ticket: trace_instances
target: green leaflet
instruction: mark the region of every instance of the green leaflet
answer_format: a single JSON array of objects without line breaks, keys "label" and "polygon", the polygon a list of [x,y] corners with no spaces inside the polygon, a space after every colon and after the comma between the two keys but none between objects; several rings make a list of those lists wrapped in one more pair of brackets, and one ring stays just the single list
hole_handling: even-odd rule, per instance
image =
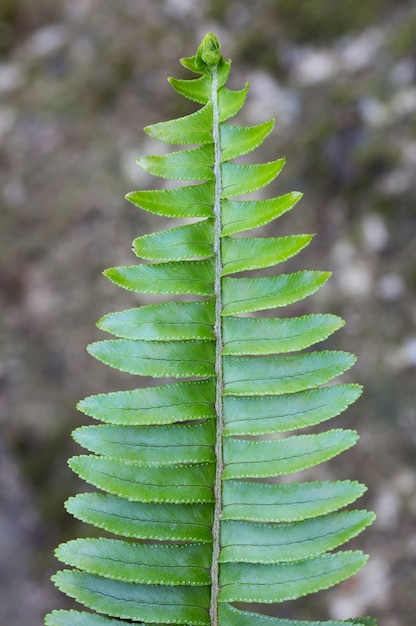
[{"label": "green leaflet", "polygon": [[163,155],[143,157],[137,160],[137,164],[145,171],[156,176],[178,180],[213,180],[214,176],[213,171],[214,160],[213,147],[210,145],[204,145],[198,148],[173,152]]},{"label": "green leaflet", "polygon": [[81,603],[90,608],[114,617],[159,623],[168,621],[172,623],[190,623],[203,626],[209,626],[207,606],[209,602],[209,587],[159,585],[161,586],[136,584],[113,580],[75,570],[61,570],[52,579],[58,588]]},{"label": "green leaflet", "polygon": [[262,200],[245,201],[224,199],[222,205],[222,211],[223,215],[222,224],[222,236],[235,234],[262,226],[279,217],[294,207],[297,202],[301,199],[302,194],[297,192],[292,192],[280,197]]},{"label": "green leaflet", "polygon": [[223,486],[223,519],[232,520],[249,520],[259,522],[290,522],[310,518],[332,512],[353,502],[365,492],[366,488],[360,483],[348,481],[324,481],[284,484],[275,484],[226,480]]},{"label": "green leaflet", "polygon": [[[355,620],[339,621],[311,622],[276,618],[261,614],[244,611],[237,609],[231,605],[226,603],[221,603],[219,607],[219,612],[222,626],[311,626],[353,626],[353,624],[359,624],[362,626],[367,626],[364,619],[362,624]],[[374,626],[369,623],[368,626]]]},{"label": "green leaflet", "polygon": [[362,391],[361,386],[354,384],[349,384],[318,388],[292,394],[286,394],[279,396],[246,397],[228,396],[224,398],[225,435],[261,435],[269,433],[285,432],[316,425],[341,413],[352,403],[358,399]]},{"label": "green leaflet", "polygon": [[262,524],[244,521],[224,521],[222,528],[222,548],[220,556],[220,562],[275,563],[302,560],[330,551],[349,540],[362,530],[364,524],[370,524],[374,519],[374,514],[364,511],[342,511],[291,523],[269,524]]},{"label": "green leaflet", "polygon": [[209,571],[211,559],[211,549],[208,544],[174,545],[134,543],[120,540],[99,538],[101,539],[77,539],[60,545],[56,551],[56,557],[65,564],[76,567],[90,573],[121,581],[146,584],[187,585],[210,585]]},{"label": "green leaflet", "polygon": [[66,611],[61,610],[59,611],[54,611],[47,616],[45,620],[45,625],[48,626],[120,626],[126,623],[123,621],[113,619],[109,619],[100,615],[90,613],[71,610]]},{"label": "green leaflet", "polygon": [[130,391],[124,391],[87,397],[78,404],[78,408],[87,415],[107,423],[127,425],[141,425],[164,424],[209,418],[215,418],[213,395],[215,387],[213,380],[188,382],[144,388]]},{"label": "green leaflet", "polygon": [[301,271],[292,274],[257,278],[224,278],[223,283],[224,290],[222,315],[234,315],[286,306],[303,299],[318,290],[330,278],[330,273],[325,272]]},{"label": "green leaflet", "polygon": [[222,151],[222,162],[241,156],[250,152],[259,146],[270,133],[274,125],[274,121],[271,120],[255,126],[249,127],[240,127],[229,125],[222,125],[220,128],[220,135]]},{"label": "green leaflet", "polygon": [[273,357],[224,357],[224,395],[253,395],[294,393],[323,384],[342,373],[352,366],[355,360],[354,356],[348,353],[332,351],[324,351],[320,352],[311,352],[295,356]]},{"label": "green leaflet", "polygon": [[276,354],[301,350],[327,338],[331,334],[344,325],[342,318],[332,315],[307,315],[296,318],[251,318],[225,317],[223,323],[223,340],[224,344],[223,355]]},{"label": "green leaflet", "polygon": [[198,341],[192,342],[157,342],[154,346],[145,341],[119,340],[101,341],[88,346],[88,352],[93,356],[106,364],[123,371],[144,376],[169,377],[213,376],[215,372],[215,347],[211,341],[203,342]]},{"label": "green leaflet", "polygon": [[222,183],[222,188],[221,199],[253,192],[267,185],[275,179],[281,171],[284,165],[285,160],[283,158],[272,162],[257,164],[236,164],[228,162],[224,163],[221,167]]},{"label": "green leaflet", "polygon": [[[202,76],[196,79],[186,80],[176,79],[172,77],[168,79],[170,83],[178,93],[200,104],[207,104],[211,97],[211,82],[208,76]],[[218,66],[218,87],[224,87],[229,77],[231,66],[231,62],[222,60]],[[185,59],[181,60],[181,62],[187,68],[187,60]]]},{"label": "green leaflet", "polygon": [[204,422],[185,425],[164,426],[144,426],[139,429],[137,427],[104,425],[83,427],[76,429],[73,433],[74,439],[85,448],[97,454],[121,458],[136,463],[160,465],[168,465],[188,463],[216,462],[213,448],[215,433],[215,424],[212,419]]},{"label": "green leaflet", "polygon": [[303,248],[308,245],[312,238],[310,234],[277,238],[235,238],[223,237],[222,242],[223,268],[222,276],[238,272],[272,266],[284,261],[298,253]]},{"label": "green leaflet", "polygon": [[186,302],[169,302],[161,304],[144,306],[106,315],[96,323],[99,328],[121,338],[137,340],[159,341],[206,340],[214,340],[214,324],[215,306],[214,299],[204,301]]},{"label": "green leaflet", "polygon": [[246,100],[249,86],[247,84],[242,90],[234,91],[225,87],[218,92],[219,108],[219,121],[224,122],[236,115],[243,106]]},{"label": "green leaflet", "polygon": [[355,444],[359,438],[356,432],[338,429],[315,435],[303,435],[290,437],[283,439],[271,439],[253,440],[230,438],[226,438],[224,442],[224,456],[225,466],[222,478],[247,478],[279,476],[291,473],[314,466],[331,458]]},{"label": "green leaflet", "polygon": [[115,534],[138,539],[165,541],[211,542],[213,509],[210,504],[189,504],[133,502],[110,494],[92,493],[84,493],[70,498],[66,503],[67,510],[78,519]]},{"label": "green leaflet", "polygon": [[107,269],[104,273],[111,281],[128,290],[142,293],[165,294],[180,294],[213,295],[213,284],[214,273],[211,261],[192,261],[180,263],[164,263],[148,265],[140,265]]},{"label": "green leaflet", "polygon": [[[169,79],[175,91],[202,106],[196,111],[177,119],[154,124],[144,129],[152,138],[181,147],[161,155],[140,157],[137,164],[152,175],[180,182],[162,189],[132,191],[125,197],[142,210],[168,218],[186,218],[186,223],[134,238],[133,250],[145,262],[107,269],[104,273],[114,284],[134,293],[167,296],[163,301],[106,314],[96,325],[115,337],[88,345],[88,352],[103,363],[134,375],[135,389],[89,396],[77,408],[100,423],[75,429],[73,438],[90,453],[73,457],[69,463],[74,472],[96,489],[70,498],[65,505],[70,514],[112,536],[71,540],[59,546],[55,554],[67,567],[52,578],[59,588],[89,610],[56,610],[45,617],[45,626],[120,626],[125,623],[170,626],[377,626],[371,618],[318,622],[289,620],[235,608],[231,602],[276,604],[330,587],[356,573],[367,560],[359,551],[335,551],[374,521],[372,512],[346,509],[364,493],[365,486],[353,480],[283,480],[279,477],[324,463],[357,443],[357,432],[338,428],[298,434],[292,433],[321,424],[341,413],[361,395],[361,386],[351,383],[327,384],[353,366],[355,356],[336,350],[309,351],[344,325],[342,318],[331,314],[310,314],[287,317],[279,309],[309,297],[329,280],[329,272],[311,270],[251,276],[239,273],[273,267],[288,260],[311,242],[312,234],[259,237],[247,232],[272,222],[294,207],[303,194],[294,192],[273,198],[252,199],[239,197],[265,187],[282,172],[284,158],[262,163],[232,161],[257,149],[273,129],[273,119],[250,127],[227,123],[244,106],[249,86],[234,91],[226,87],[231,63],[222,58],[217,37],[208,32],[194,56],[181,59],[183,66],[199,76],[191,80]],[[144,388],[137,376],[162,379]],[[247,315],[271,309],[271,317]],[[172,383],[164,378],[184,379]]]},{"label": "green leaflet", "polygon": [[142,209],[158,215],[169,217],[186,218],[213,217],[212,198],[214,187],[212,183],[209,182],[198,185],[191,185],[172,189],[154,190],[141,190],[130,193],[126,195],[126,199]]},{"label": "green leaflet", "polygon": [[206,106],[200,109],[194,113],[181,118],[148,126],[144,130],[153,138],[164,142],[183,145],[201,143],[203,144],[212,142],[212,104],[208,102]]},{"label": "green leaflet", "polygon": [[222,566],[220,600],[229,602],[238,601],[243,601],[249,598],[251,602],[257,602],[274,603],[297,598],[333,586],[357,572],[365,564],[367,557],[358,552],[339,552],[334,554],[327,554],[294,563],[272,565],[240,563],[227,563]]},{"label": "green leaflet", "polygon": [[140,237],[134,240],[133,244],[136,254],[140,257],[154,261],[162,261],[183,260],[194,257],[210,257],[214,256],[212,240],[213,240],[213,223],[211,219],[199,222]]},{"label": "green leaflet", "polygon": [[146,502],[183,503],[213,502],[212,484],[215,468],[210,464],[175,465],[158,467],[153,465],[138,465],[109,457],[84,455],[70,458],[69,464],[73,471],[86,481],[104,491],[114,494],[132,501]]}]

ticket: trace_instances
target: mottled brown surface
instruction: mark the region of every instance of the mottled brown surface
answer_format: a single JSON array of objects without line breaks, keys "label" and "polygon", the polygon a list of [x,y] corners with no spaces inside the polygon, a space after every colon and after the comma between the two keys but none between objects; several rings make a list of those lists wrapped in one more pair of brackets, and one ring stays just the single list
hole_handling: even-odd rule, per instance
[{"label": "mottled brown surface", "polygon": [[140,129],[147,124],[191,112],[191,104],[173,93],[165,78],[170,75],[185,76],[176,59],[193,53],[205,31],[213,29],[222,41],[224,54],[233,58],[232,86],[242,86],[247,79],[252,84],[248,102],[239,119],[252,124],[274,115],[278,127],[255,157],[259,161],[286,155],[287,167],[268,192],[278,194],[294,189],[306,192],[300,207],[274,224],[268,232],[317,232],[317,236],[307,251],[285,265],[285,270],[305,267],[334,270],[334,277],[321,293],[297,307],[296,312],[319,310],[342,314],[348,324],[328,345],[353,351],[360,357],[350,377],[366,385],[365,397],[332,424],[358,428],[362,437],[358,446],[312,474],[316,477],[358,478],[370,487],[363,504],[378,511],[378,522],[354,543],[373,557],[361,574],[332,591],[280,607],[281,616],[315,619],[370,613],[380,618],[380,626],[414,626],[416,611],[416,457],[415,453],[416,281],[416,122],[416,11],[413,2],[380,0],[334,3],[329,0],[275,1],[109,0],[4,0],[0,5],[0,419],[2,435],[0,441],[0,625],[39,626],[47,609],[69,605],[47,580],[56,567],[52,549],[61,540],[92,531],[75,523],[62,509],[65,497],[83,487],[66,467],[66,458],[77,450],[68,433],[86,419],[75,411],[75,402],[86,394],[135,386],[130,376],[115,373],[87,356],[84,345],[99,337],[93,323],[104,313],[133,305],[136,298],[111,285],[100,273],[105,267],[134,262],[130,248],[133,237],[167,225],[167,221],[142,214],[122,198],[127,191],[154,183],[133,164],[136,156],[156,149]]}]

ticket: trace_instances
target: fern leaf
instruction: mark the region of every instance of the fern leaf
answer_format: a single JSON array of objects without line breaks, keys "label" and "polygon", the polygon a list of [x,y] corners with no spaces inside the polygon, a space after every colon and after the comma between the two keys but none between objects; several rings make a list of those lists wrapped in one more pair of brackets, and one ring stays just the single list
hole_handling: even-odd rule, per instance
[{"label": "fern leaf", "polygon": [[215,468],[210,464],[184,464],[162,467],[132,463],[110,457],[85,455],[70,458],[70,466],[81,478],[102,490],[133,501],[146,502],[181,503],[213,502],[212,484]]},{"label": "fern leaf", "polygon": [[191,294],[204,296],[213,295],[214,268],[211,261],[197,261],[164,263],[148,265],[141,265],[113,268],[108,269],[104,273],[110,280],[128,290],[140,293],[165,294]]},{"label": "fern leaf", "polygon": [[209,544],[171,545],[134,543],[120,540],[99,538],[101,539],[79,539],[65,543],[56,550],[56,557],[64,563],[90,573],[117,580],[146,584],[187,585],[205,586],[210,584],[210,562],[211,552]]},{"label": "fern leaf", "polygon": [[191,185],[172,189],[143,191],[141,190],[127,194],[126,198],[134,204],[142,209],[158,215],[175,218],[212,217],[213,213],[211,203],[212,199],[213,187],[212,183],[203,183],[199,185]]},{"label": "fern leaf", "polygon": [[[203,75],[196,79],[189,79],[185,80],[172,78],[172,77],[168,79],[173,88],[181,95],[195,102],[202,104],[206,104],[210,101],[212,92],[210,79],[208,75]],[[231,61],[223,61],[218,67],[218,88],[224,87],[229,77],[231,66]],[[181,59],[181,64],[188,68],[187,59]]]},{"label": "fern leaf", "polygon": [[232,239],[228,237],[224,237],[222,241],[223,266],[222,273],[223,276],[248,270],[263,268],[273,266],[292,257],[309,244],[312,238],[312,235],[300,235],[296,236],[275,238],[246,238]]},{"label": "fern leaf", "polygon": [[215,388],[215,382],[211,379],[199,381],[185,382],[128,391],[116,392],[88,397],[78,404],[78,408],[86,414],[94,418],[108,423],[140,426],[138,425],[166,424],[211,418],[215,418],[215,412],[212,398]]},{"label": "fern leaf", "polygon": [[210,144],[212,140],[212,105],[209,101],[206,106],[200,109],[194,113],[181,118],[148,126],[144,130],[153,138],[167,143],[184,145],[187,144],[206,143]]},{"label": "fern leaf", "polygon": [[254,278],[224,278],[223,283],[224,290],[222,316],[235,315],[249,312],[253,312],[285,306],[301,300],[314,293],[327,281],[330,276],[329,272],[311,271],[305,270],[286,275],[282,274],[277,276]]},{"label": "fern leaf", "polygon": [[215,347],[211,341],[203,342],[196,341],[182,342],[158,342],[152,344],[146,341],[135,341],[119,339],[97,342],[88,346],[88,352],[93,356],[106,364],[123,371],[144,376],[165,377],[211,376],[215,374]]},{"label": "fern leaf", "polygon": [[224,563],[221,569],[221,589],[219,599],[224,602],[245,601],[253,602],[274,603],[297,598],[307,594],[331,587],[359,571],[366,561],[366,557],[361,552],[340,552],[333,554],[327,554],[301,561],[276,565],[237,563]]},{"label": "fern leaf", "polygon": [[214,340],[214,335],[212,322],[215,308],[213,299],[204,301],[184,302],[171,302],[155,305],[150,305],[109,314],[100,319],[97,326],[101,329],[121,338],[125,339],[155,341]]},{"label": "fern leaf", "polygon": [[187,150],[183,150],[162,155],[142,157],[137,160],[137,164],[145,171],[159,177],[176,180],[214,180],[214,175],[213,170],[214,160],[213,145],[202,145],[201,147]]},{"label": "fern leaf", "polygon": [[286,161],[282,158],[275,161],[258,164],[237,164],[226,162],[221,166],[222,178],[222,187],[221,198],[227,198],[252,192],[262,188],[274,180],[279,175]]},{"label": "fern leaf", "polygon": [[164,231],[143,236],[134,240],[133,245],[137,256],[152,261],[163,261],[184,260],[194,257],[213,257],[214,255],[212,242],[213,238],[213,220],[204,220],[204,221],[175,228]]},{"label": "fern leaf", "polygon": [[259,227],[269,223],[294,207],[297,202],[301,199],[302,194],[298,192],[293,192],[283,196],[262,200],[245,201],[224,199],[222,205],[222,236],[235,234]]},{"label": "fern leaf", "polygon": [[345,324],[342,319],[333,315],[307,315],[296,318],[253,318],[225,317],[223,321],[223,340],[224,344],[223,355],[276,354],[301,350],[325,339]]},{"label": "fern leaf", "polygon": [[201,423],[169,426],[144,426],[139,429],[135,427],[106,425],[80,427],[74,431],[73,436],[78,443],[88,450],[97,454],[119,458],[138,463],[160,465],[169,465],[189,463],[215,462],[215,457],[212,445],[214,438],[214,423],[211,419]]},{"label": "fern leaf", "polygon": [[259,357],[224,357],[224,395],[231,395],[238,396],[292,393],[300,391],[323,384],[341,374],[352,366],[355,360],[353,356],[347,353],[332,351],[323,351],[319,352],[311,352],[293,356],[277,357],[273,356],[265,358]]},{"label": "fern leaf", "polygon": [[331,512],[352,503],[366,491],[365,487],[357,482],[345,481],[321,481],[285,484],[274,484],[229,480],[224,481],[222,515],[223,519],[262,522],[279,522],[298,521]]},{"label": "fern leaf", "polygon": [[341,413],[361,395],[361,386],[354,384],[347,384],[319,388],[293,394],[284,394],[278,397],[274,396],[248,397],[228,396],[224,398],[224,419],[225,423],[224,436],[233,435],[260,435],[290,431],[316,425]]},{"label": "fern leaf", "polygon": [[[168,189],[132,191],[126,198],[139,208],[164,217],[189,219],[189,223],[137,237],[132,244],[140,263],[103,272],[115,284],[136,293],[195,297],[145,305],[104,315],[97,326],[116,337],[91,344],[87,351],[104,364],[137,376],[182,380],[87,397],[77,405],[83,413],[103,423],[75,429],[73,438],[90,453],[70,458],[71,469],[99,491],[80,494],[66,501],[69,513],[115,537],[75,539],[59,546],[55,556],[68,567],[52,578],[60,589],[93,612],[81,610],[52,611],[45,619],[46,626],[118,626],[126,623],[167,626],[323,626],[322,622],[289,620],[237,609],[232,602],[276,604],[330,587],[358,572],[368,558],[359,551],[336,550],[374,521],[372,512],[347,508],[365,492],[365,486],[353,480],[282,481],[281,477],[321,464],[353,446],[359,438],[355,431],[337,428],[315,433],[291,433],[322,424],[341,413],[362,394],[360,386],[353,383],[328,384],[353,366],[355,356],[336,350],[307,350],[344,326],[341,318],[327,313],[288,317],[278,315],[279,309],[307,298],[328,281],[329,272],[309,270],[255,277],[238,274],[279,265],[302,250],[313,238],[308,234],[264,238],[245,233],[275,220],[296,205],[302,194],[295,192],[268,199],[237,199],[242,195],[264,188],[282,172],[284,158],[264,163],[236,163],[231,161],[256,149],[273,130],[273,119],[251,127],[226,123],[243,107],[249,86],[237,91],[226,88],[231,63],[222,59],[218,39],[209,32],[195,55],[181,60],[184,67],[200,76],[195,79],[169,79],[177,93],[201,105],[197,111],[178,119],[154,124],[144,129],[152,138],[185,148],[158,155],[138,158],[139,167],[156,176],[189,183]],[[326,626],[374,625],[371,617],[343,621],[326,621]],[[273,318],[245,315],[271,309]]]},{"label": "fern leaf", "polygon": [[75,570],[62,570],[52,577],[58,588],[87,607],[97,611],[111,616],[143,622],[160,623],[161,621],[180,624],[192,623],[201,626],[209,626],[209,617],[207,608],[210,595],[208,586],[203,587],[186,585],[158,585],[131,583],[98,576],[74,569]]},{"label": "fern leaf", "polygon": [[222,528],[222,546],[220,562],[275,563],[303,560],[332,550],[352,538],[362,530],[363,524],[368,525],[373,521],[374,515],[366,511],[354,511],[347,510],[303,520],[296,523],[264,524],[241,521],[224,521]]},{"label": "fern leaf", "polygon": [[78,519],[115,534],[138,539],[163,541],[212,542],[212,522],[213,512],[211,504],[182,505],[163,503],[134,502],[129,500],[108,494],[94,493],[83,493],[71,498],[66,503],[67,510]]},{"label": "fern leaf", "polygon": [[283,439],[250,440],[227,437],[224,442],[224,460],[225,464],[223,478],[257,478],[277,476],[288,474],[312,467],[333,457],[355,444],[359,437],[355,431],[339,430],[333,430],[315,435],[303,435],[290,437]]},{"label": "fern leaf", "polygon": [[357,620],[337,621],[327,621],[323,623],[315,621],[301,621],[276,618],[237,609],[228,604],[224,604],[220,606],[220,614],[222,626],[255,626],[353,626],[354,624],[358,626],[378,626],[374,623],[366,622],[364,617],[363,622]]},{"label": "fern leaf", "polygon": [[256,126],[248,127],[241,127],[229,125],[222,125],[220,128],[220,135],[222,151],[222,155],[221,159],[223,162],[246,154],[252,151],[259,146],[270,133],[274,126],[274,120],[270,120]]}]

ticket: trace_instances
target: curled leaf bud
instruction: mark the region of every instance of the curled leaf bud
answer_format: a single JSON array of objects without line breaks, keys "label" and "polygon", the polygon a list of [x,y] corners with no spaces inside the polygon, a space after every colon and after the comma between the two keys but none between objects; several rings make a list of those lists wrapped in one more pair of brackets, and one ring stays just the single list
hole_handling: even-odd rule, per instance
[{"label": "curled leaf bud", "polygon": [[210,66],[214,65],[218,65],[221,58],[220,50],[221,46],[219,41],[217,37],[211,32],[207,33],[202,41],[198,51],[200,55],[202,60],[206,65]]}]

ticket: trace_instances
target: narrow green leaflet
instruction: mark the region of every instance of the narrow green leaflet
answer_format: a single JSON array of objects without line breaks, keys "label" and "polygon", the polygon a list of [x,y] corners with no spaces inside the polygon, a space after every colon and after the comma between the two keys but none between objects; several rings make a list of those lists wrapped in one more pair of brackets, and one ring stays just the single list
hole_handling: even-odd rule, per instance
[{"label": "narrow green leaflet", "polygon": [[255,126],[249,127],[241,127],[229,125],[222,125],[220,129],[220,133],[222,153],[221,159],[223,162],[243,155],[257,148],[271,132],[274,126],[274,121],[272,120]]},{"label": "narrow green leaflet", "polygon": [[214,470],[211,464],[200,464],[165,466],[159,467],[151,465],[136,464],[100,456],[83,455],[69,459],[69,465],[81,478],[102,490],[132,501],[149,502],[192,503],[213,502],[212,485]]},{"label": "narrow green leaflet", "polygon": [[99,425],[80,427],[73,432],[74,439],[85,448],[98,454],[121,458],[136,463],[163,465],[169,465],[191,463],[216,462],[213,448],[215,433],[215,425],[212,419],[207,421],[183,425],[163,426],[144,426],[140,428],[127,426]]},{"label": "narrow green leaflet", "polygon": [[63,610],[54,611],[47,616],[45,620],[45,626],[122,626],[126,622],[115,619],[110,619],[100,615],[87,612],[71,610],[67,611]]},{"label": "narrow green leaflet", "polygon": [[227,602],[242,601],[248,596],[252,602],[274,603],[293,599],[331,587],[358,572],[366,562],[367,557],[360,552],[340,552],[333,554],[327,554],[294,563],[275,565],[238,563],[233,564],[227,563],[223,565],[222,570],[220,599]]},{"label": "narrow green leaflet", "polygon": [[121,338],[137,340],[157,341],[214,340],[214,324],[215,306],[214,299],[191,302],[169,302],[160,304],[143,306],[105,315],[96,323],[99,328]]},{"label": "narrow green leaflet", "polygon": [[140,237],[134,240],[133,245],[135,251],[138,256],[145,259],[155,261],[163,261],[184,260],[194,257],[211,257],[214,255],[212,242],[213,236],[213,224],[211,220],[206,220],[196,223],[174,228],[158,233],[154,233]]},{"label": "narrow green leaflet", "polygon": [[212,539],[212,528],[213,508],[211,504],[184,504],[135,502],[109,494],[95,493],[84,493],[68,499],[66,505],[67,511],[79,519],[114,534],[144,540],[200,542],[210,543]]},{"label": "narrow green leaflet", "polygon": [[222,315],[234,315],[286,306],[303,299],[317,291],[330,278],[330,273],[325,272],[301,271],[292,274],[269,277],[251,278],[224,278],[223,283],[224,290]]},{"label": "narrow green leaflet", "polygon": [[108,269],[104,273],[112,282],[130,291],[141,293],[166,294],[191,294],[207,296],[213,295],[213,287],[214,269],[211,261],[187,261],[180,263],[166,263],[121,267]]},{"label": "narrow green leaflet", "polygon": [[271,162],[252,165],[250,164],[236,164],[227,162],[222,165],[222,182],[223,188],[221,196],[223,198],[240,195],[253,192],[267,185],[275,179],[281,171],[286,161],[282,158]]},{"label": "narrow green leaflet", "polygon": [[[209,606],[209,587],[160,585],[162,586],[136,584],[113,580],[74,570],[62,570],[52,578],[59,589],[89,608],[102,612],[114,617],[159,623],[168,621],[172,623],[191,623],[197,626],[208,626],[209,622],[207,606]],[[161,593],[163,598],[161,603]]]},{"label": "narrow green leaflet", "polygon": [[198,148],[173,152],[162,155],[142,157],[137,160],[137,164],[145,171],[155,176],[177,180],[213,180],[214,176],[213,171],[214,158],[212,145],[204,145]]},{"label": "narrow green leaflet", "polygon": [[219,561],[226,562],[277,563],[281,562],[300,561],[332,550],[355,536],[374,520],[374,514],[364,511],[355,511],[346,510],[292,523],[268,524],[262,524],[244,521],[224,521],[222,528],[222,548]]},{"label": "narrow green leaflet", "polygon": [[213,376],[215,372],[215,347],[211,341],[203,342],[196,341],[192,342],[158,342],[153,345],[146,341],[141,342],[121,339],[96,342],[88,346],[88,352],[93,356],[104,363],[120,370],[144,376],[167,377]]},{"label": "narrow green leaflet", "polygon": [[[103,363],[131,375],[125,390],[89,396],[79,402],[78,409],[99,423],[75,428],[73,438],[87,452],[70,458],[69,467],[91,487],[67,500],[65,509],[77,519],[98,529],[89,537],[67,541],[57,548],[56,557],[67,567],[52,577],[58,588],[86,608],[52,611],[45,619],[45,626],[121,626],[128,623],[153,626],[378,626],[370,617],[312,622],[277,617],[268,616],[259,604],[281,603],[328,588],[357,573],[368,559],[362,552],[339,549],[373,522],[373,513],[349,508],[367,489],[354,479],[318,480],[309,472],[347,450],[359,440],[355,430],[325,427],[327,422],[348,408],[362,394],[359,384],[337,380],[355,363],[355,356],[340,350],[313,348],[343,326],[344,320],[330,313],[307,313],[303,301],[322,287],[330,277],[330,272],[279,267],[310,244],[314,235],[297,233],[286,235],[272,223],[295,206],[303,194],[294,191],[273,198],[263,189],[281,174],[285,158],[256,162],[250,154],[272,133],[274,119],[255,124],[230,122],[246,102],[249,86],[234,90],[226,87],[232,62],[223,59],[217,37],[208,32],[195,55],[180,59],[183,66],[197,77],[168,79],[176,92],[199,105],[175,120],[162,121],[144,128],[151,138],[173,146],[136,159],[141,169],[159,178],[154,189],[132,191],[125,197],[137,208],[163,218],[163,231],[136,234],[132,246],[139,263],[106,269],[104,275],[115,285],[131,292],[131,306],[102,316],[96,326],[112,336],[88,345],[88,353]],[[268,224],[270,228],[257,237],[253,231]],[[281,310],[293,304],[296,312]],[[245,611],[230,603],[243,603]],[[182,222],[164,223],[171,218]]]},{"label": "narrow green leaflet", "polygon": [[365,486],[357,482],[345,481],[321,481],[285,484],[274,484],[226,480],[223,487],[223,518],[228,520],[249,520],[259,522],[290,522],[310,518],[332,512],[353,502],[365,492]]},{"label": "narrow green leaflet", "polygon": [[214,187],[211,182],[195,185],[190,185],[171,189],[155,190],[142,190],[131,192],[126,195],[126,199],[145,211],[158,215],[176,218],[187,218],[191,217],[200,218],[213,216],[212,197]]},{"label": "narrow green leaflet", "polygon": [[56,557],[65,564],[76,567],[90,573],[116,580],[146,584],[187,585],[210,585],[209,571],[211,559],[211,549],[209,544],[174,545],[134,543],[120,540],[100,538],[101,539],[77,539],[60,545],[56,551]]},{"label": "narrow green leaflet", "polygon": [[224,398],[225,435],[261,435],[271,433],[286,432],[316,425],[338,415],[361,396],[362,388],[357,384],[347,384],[318,388],[292,394],[284,394],[280,396],[245,397],[229,396]]},{"label": "narrow green leaflet", "polygon": [[223,265],[222,274],[223,276],[247,270],[256,269],[272,266],[288,259],[296,254],[311,241],[313,235],[299,235],[279,238],[232,238],[224,237],[222,241]]},{"label": "narrow green leaflet", "polygon": [[301,317],[289,318],[253,318],[225,317],[223,323],[223,336],[224,342],[223,355],[276,354],[301,350],[323,340],[344,325],[343,319],[333,315],[306,315]]},{"label": "narrow green leaflet", "polygon": [[[179,94],[184,96],[189,99],[204,105],[211,99],[211,82],[209,76],[203,75],[200,78],[183,80],[170,77],[168,80],[172,86]],[[231,62],[222,60],[218,67],[218,86],[223,88],[227,81],[230,73],[231,66]],[[186,67],[188,67],[186,59],[181,59],[181,63]]]},{"label": "narrow green leaflet", "polygon": [[262,200],[256,200],[248,201],[224,199],[222,209],[223,216],[222,225],[222,236],[235,234],[259,227],[264,225],[279,217],[294,207],[298,201],[302,198],[302,194],[298,192],[293,192],[279,197]]},{"label": "narrow green leaflet", "polygon": [[244,105],[247,97],[249,86],[247,83],[246,86],[241,90],[234,91],[225,87],[218,92],[219,110],[219,118],[220,122],[224,122],[236,115]]},{"label": "narrow green leaflet", "polygon": [[178,119],[166,122],[163,122],[149,126],[144,129],[152,138],[169,143],[187,145],[185,144],[212,143],[212,107],[211,103],[207,103],[207,105],[194,113]]},{"label": "narrow green leaflet", "polygon": [[168,424],[215,417],[213,394],[215,388],[212,380],[196,381],[150,387],[128,391],[115,392],[87,397],[78,404],[78,408],[87,415],[103,422],[125,425],[137,425]]},{"label": "narrow green leaflet", "polygon": [[[267,616],[267,615],[240,610],[229,604],[220,602],[219,611],[222,626],[312,626],[352,626],[355,624],[362,626],[367,626],[364,618],[362,622],[356,620],[336,621],[332,620],[323,622],[312,621],[302,621],[285,619]],[[368,626],[378,626],[376,623],[372,624],[368,623]]]},{"label": "narrow green leaflet", "polygon": [[225,466],[222,478],[259,478],[283,475],[299,471],[326,461],[355,444],[358,439],[357,432],[338,429],[315,435],[303,435],[290,437],[283,439],[270,439],[254,440],[227,438],[224,442],[224,456]]},{"label": "narrow green leaflet", "polygon": [[224,395],[254,395],[291,393],[300,391],[323,384],[347,370],[355,363],[355,357],[349,353],[332,351],[324,351],[320,352],[312,352],[294,356],[263,357],[224,357]]}]

